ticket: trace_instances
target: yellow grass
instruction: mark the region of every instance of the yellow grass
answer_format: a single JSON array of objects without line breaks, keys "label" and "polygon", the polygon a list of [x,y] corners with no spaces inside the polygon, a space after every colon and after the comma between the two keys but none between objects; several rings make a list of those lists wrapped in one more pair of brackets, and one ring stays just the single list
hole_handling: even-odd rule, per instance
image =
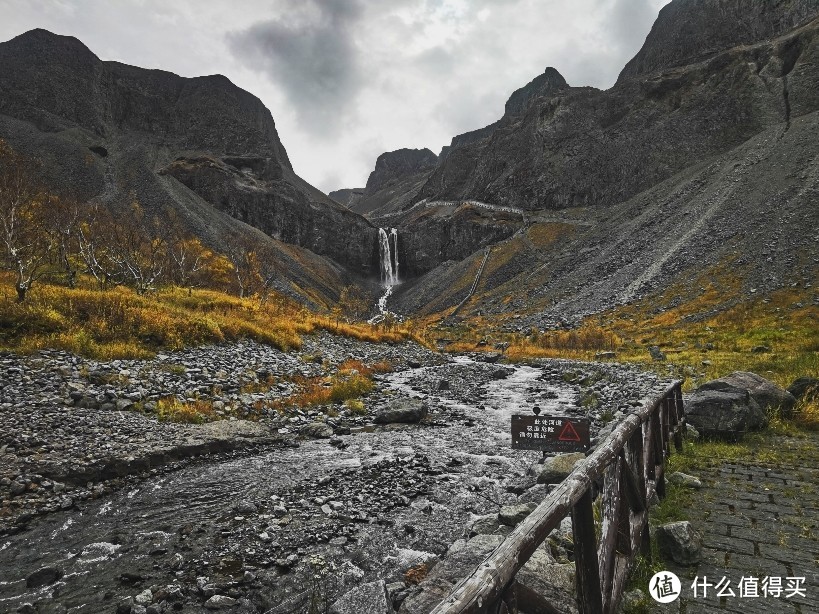
[{"label": "yellow grass", "polygon": [[311,312],[283,296],[274,294],[263,303],[254,298],[243,299],[213,290],[189,290],[171,287],[141,296],[129,288],[119,287],[104,291],[92,287],[90,283],[76,289],[44,283],[35,285],[24,303],[15,302],[15,293],[9,276],[0,276],[0,348],[22,353],[28,353],[47,348],[61,349],[85,356],[103,359],[151,357],[158,350],[173,350],[188,346],[237,340],[243,338],[252,339],[285,350],[301,347],[300,335],[325,330],[335,334],[372,342],[398,342],[417,337],[404,328],[396,327],[389,331],[364,323],[338,323],[328,317]]}]

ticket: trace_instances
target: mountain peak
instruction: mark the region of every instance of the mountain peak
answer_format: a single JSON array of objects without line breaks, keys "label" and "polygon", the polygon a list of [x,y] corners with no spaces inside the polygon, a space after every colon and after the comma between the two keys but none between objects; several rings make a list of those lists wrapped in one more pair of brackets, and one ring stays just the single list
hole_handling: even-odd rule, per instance
[{"label": "mountain peak", "polygon": [[754,0],[673,0],[660,10],[658,17],[640,50],[634,58],[628,62],[618,77],[618,83],[631,78],[704,60],[721,51],[740,45],[748,45],[777,37],[814,18],[819,17],[819,3],[815,0],[781,0],[777,2]]},{"label": "mountain peak", "polygon": [[560,73],[554,67],[547,67],[543,73],[539,75],[525,86],[512,93],[505,106],[505,115],[509,116],[521,114],[527,107],[530,100],[538,97],[550,95],[569,85]]}]

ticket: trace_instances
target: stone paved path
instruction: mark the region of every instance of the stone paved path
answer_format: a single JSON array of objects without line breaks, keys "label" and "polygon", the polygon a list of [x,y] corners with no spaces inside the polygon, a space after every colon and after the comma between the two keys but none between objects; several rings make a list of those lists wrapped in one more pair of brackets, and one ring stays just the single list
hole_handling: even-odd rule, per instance
[{"label": "stone paved path", "polygon": [[[798,464],[743,463],[725,463],[697,472],[704,486],[695,495],[696,505],[686,512],[693,525],[703,536],[704,560],[696,567],[670,567],[682,580],[681,600],[663,608],[663,612],[697,613],[724,612],[747,614],[779,612],[801,614],[819,612],[819,432],[799,442],[783,437],[772,437],[770,444],[785,452],[784,457],[798,460]],[[695,599],[692,584],[697,577],[715,585],[724,577],[730,582],[729,588],[736,596],[718,597],[716,586],[707,587],[707,598],[702,598],[702,588]],[[764,595],[761,584],[766,577],[781,578],[782,594],[778,597]],[[803,577],[802,593],[787,598],[789,578]],[[743,577],[749,578],[742,598],[739,585]],[[755,577],[759,597],[752,597]]]}]

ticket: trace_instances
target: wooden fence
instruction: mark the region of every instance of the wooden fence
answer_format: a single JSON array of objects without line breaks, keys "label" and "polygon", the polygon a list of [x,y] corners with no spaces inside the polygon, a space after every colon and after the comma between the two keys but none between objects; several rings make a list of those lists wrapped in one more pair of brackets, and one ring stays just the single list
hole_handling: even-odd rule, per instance
[{"label": "wooden fence", "polygon": [[[532,512],[470,576],[462,580],[430,614],[548,614],[560,613],[548,600],[548,595],[539,595],[516,581],[515,576],[550,533],[567,515],[571,514],[573,533],[578,608],[584,614],[611,614],[615,612],[623,593],[630,564],[639,552],[649,557],[648,504],[655,492],[661,499],[665,494],[664,462],[673,445],[680,451],[685,422],[680,381],[670,384],[663,394],[627,416],[603,442]],[[602,500],[599,544],[597,539],[593,506],[593,488],[602,481]]]}]

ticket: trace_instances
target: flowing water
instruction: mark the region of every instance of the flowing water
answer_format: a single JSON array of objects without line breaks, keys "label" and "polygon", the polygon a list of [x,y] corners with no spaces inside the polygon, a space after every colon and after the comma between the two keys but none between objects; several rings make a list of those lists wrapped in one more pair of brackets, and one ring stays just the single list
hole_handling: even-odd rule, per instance
[{"label": "flowing water", "polygon": [[[0,612],[13,612],[22,602],[40,602],[41,611],[67,611],[48,605],[62,603],[72,612],[116,611],[116,600],[129,591],[119,580],[123,573],[143,576],[148,584],[166,584],[174,580],[174,572],[158,562],[177,552],[186,559],[206,558],[207,550],[230,539],[227,528],[234,519],[237,500],[265,500],[299,484],[310,486],[328,475],[359,470],[385,459],[427,456],[434,467],[458,467],[437,477],[424,506],[416,504],[384,513],[386,524],[365,525],[357,542],[372,560],[383,560],[391,551],[437,547],[443,549],[461,534],[464,523],[480,506],[471,490],[479,482],[499,483],[508,475],[522,475],[540,454],[510,449],[509,423],[512,413],[527,413],[547,388],[554,398],[544,405],[544,414],[566,412],[574,393],[556,383],[543,383],[540,368],[513,366],[505,379],[488,381],[487,368],[467,358],[459,358],[444,367],[427,367],[389,374],[379,383],[382,395],[423,396],[431,402],[433,425],[412,425],[389,427],[344,437],[347,446],[343,451],[318,440],[304,441],[299,448],[283,448],[245,458],[197,464],[120,491],[103,500],[85,502],[76,510],[52,514],[33,521],[28,532],[0,539]],[[59,582],[45,588],[27,589],[25,577],[43,566],[56,566],[65,574]],[[411,540],[401,531],[394,533],[388,528],[393,521],[399,527],[411,521],[421,534],[427,528],[430,537]],[[437,382],[442,373],[451,380],[453,392],[435,392],[429,382]],[[178,541],[181,533],[189,534],[185,542]]]}]

